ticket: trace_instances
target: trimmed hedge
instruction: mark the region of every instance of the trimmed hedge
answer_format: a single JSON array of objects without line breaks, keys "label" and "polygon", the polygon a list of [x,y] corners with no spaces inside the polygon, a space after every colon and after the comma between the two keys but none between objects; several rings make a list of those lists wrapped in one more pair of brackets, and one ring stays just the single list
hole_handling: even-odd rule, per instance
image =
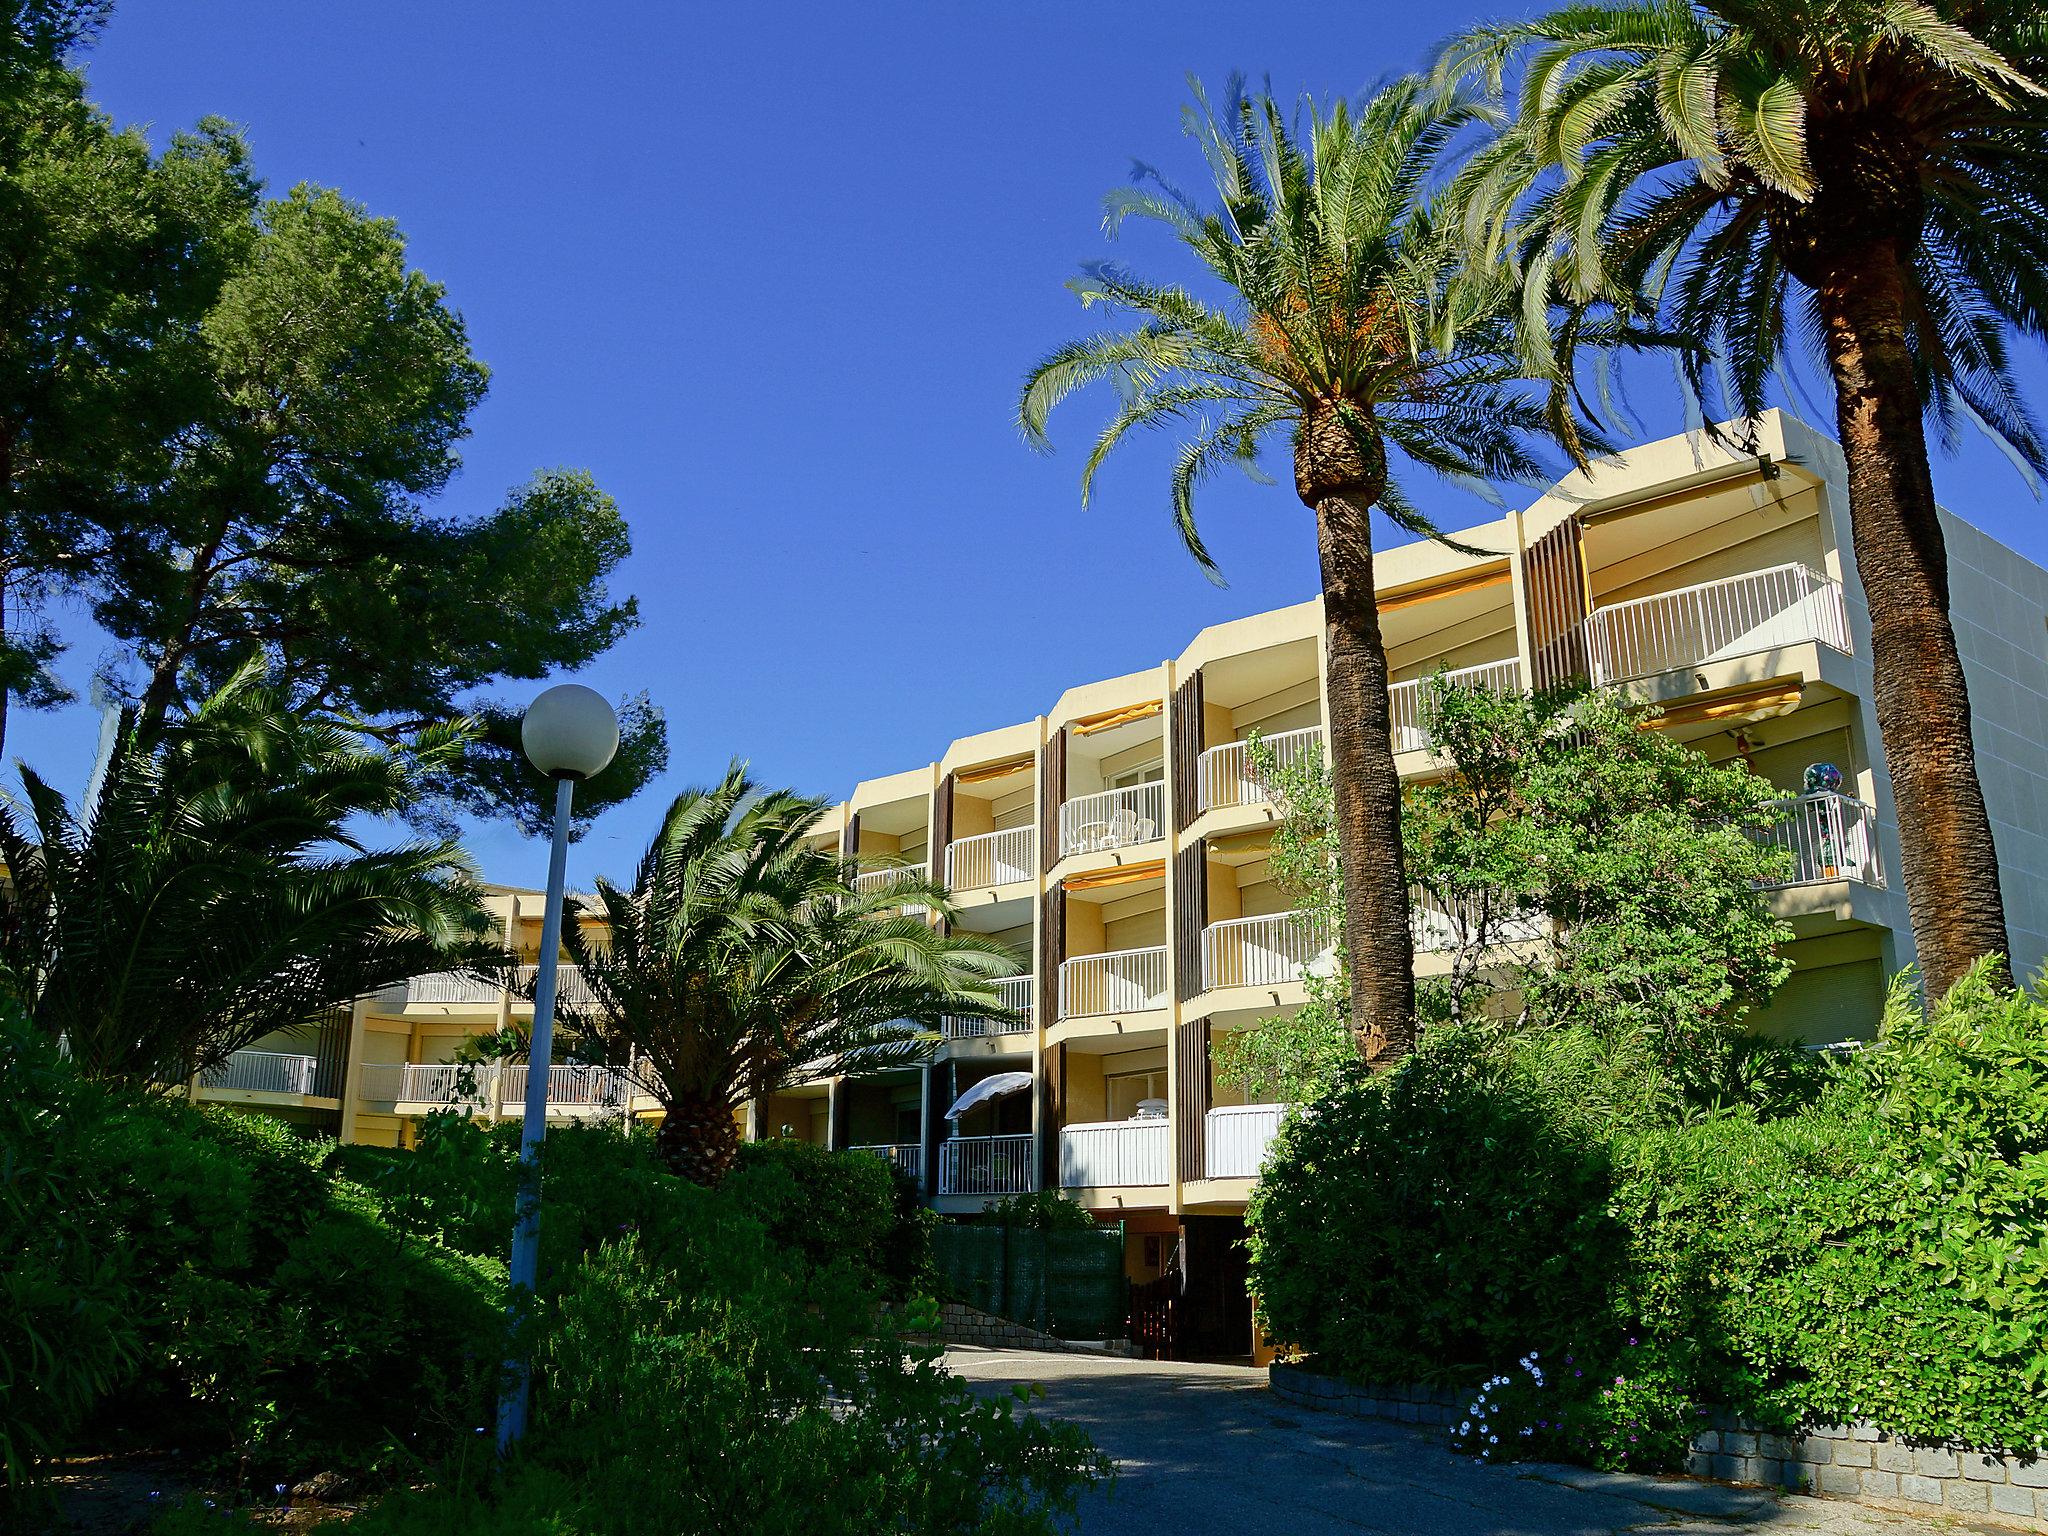
[{"label": "trimmed hedge", "polygon": [[2001,990],[1979,973],[1926,1018],[1895,993],[1883,1045],[1830,1066],[1816,1096],[1689,1113],[1627,1057],[1580,1034],[1439,1030],[1391,1075],[1348,1075],[1331,1095],[1285,1125],[1250,1211],[1254,1291],[1267,1330],[1307,1351],[1316,1367],[1365,1382],[1494,1383],[1483,1406],[1505,1452],[1568,1456],[1602,1465],[1676,1466],[1703,1413],[1719,1406],[1779,1429],[1868,1418],[1897,1435],[2027,1451],[2048,1447],[2048,1023],[2048,998]]}]

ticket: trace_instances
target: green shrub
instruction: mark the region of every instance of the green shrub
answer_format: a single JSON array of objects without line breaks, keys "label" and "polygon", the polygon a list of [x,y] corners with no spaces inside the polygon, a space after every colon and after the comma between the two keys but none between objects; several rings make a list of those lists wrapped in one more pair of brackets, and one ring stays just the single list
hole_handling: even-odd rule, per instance
[{"label": "green shrub", "polygon": [[1896,989],[1880,1047],[1764,1087],[1757,1099],[1702,1116],[1654,1113],[1659,1086],[1565,1035],[1441,1037],[1383,1079],[1354,1078],[1284,1128],[1251,1210],[1254,1286],[1268,1331],[1310,1353],[1321,1367],[1359,1379],[1489,1383],[1460,1418],[1468,1449],[1634,1466],[1673,1466],[1705,1411],[1724,1406],[1775,1429],[1867,1418],[1898,1435],[2031,1451],[2048,1445],[2048,996],[2001,990],[1980,970],[1927,1015]]},{"label": "green shrub", "polygon": [[91,1095],[43,1037],[28,1027],[12,1003],[0,1003],[0,1250],[7,1257],[0,1265],[0,1475],[0,1496],[22,1499],[39,1463],[64,1447],[69,1435],[100,1398],[131,1373],[139,1350],[118,1237],[95,1214],[96,1197],[83,1155]]},{"label": "green shrub", "polygon": [[816,1262],[851,1262],[873,1273],[897,1298],[930,1288],[930,1229],[936,1219],[924,1209],[909,1178],[872,1153],[827,1150],[804,1143],[780,1140],[742,1145],[736,1165],[725,1182],[731,1195],[763,1222],[774,1240]]},{"label": "green shrub", "polygon": [[1034,1192],[1007,1196],[991,1201],[984,1210],[983,1219],[993,1224],[1027,1230],[1058,1231],[1093,1230],[1098,1224],[1087,1209],[1060,1190],[1042,1190]]}]

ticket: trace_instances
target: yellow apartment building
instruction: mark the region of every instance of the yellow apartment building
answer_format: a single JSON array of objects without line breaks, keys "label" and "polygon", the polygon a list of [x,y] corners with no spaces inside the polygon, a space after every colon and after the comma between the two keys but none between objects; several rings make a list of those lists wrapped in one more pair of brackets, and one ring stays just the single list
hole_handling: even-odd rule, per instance
[{"label": "yellow apartment building", "polygon": [[[1127,1272],[1144,1282],[1177,1261],[1185,1278],[1180,1335],[1190,1352],[1242,1354],[1252,1346],[1241,1247],[1243,1209],[1282,1107],[1250,1102],[1212,1067],[1218,1039],[1301,1003],[1303,972],[1329,962],[1331,937],[1293,911],[1266,866],[1276,816],[1248,765],[1246,740],[1256,730],[1283,755],[1320,752],[1327,709],[1319,600],[1207,628],[1159,666],[1069,688],[1044,715],[955,741],[936,758],[861,784],[819,824],[818,838],[866,862],[924,868],[955,892],[962,926],[1009,941],[1020,968],[1002,987],[1019,1027],[955,1020],[926,1067],[811,1083],[748,1109],[747,1133],[871,1149],[912,1173],[940,1212],[969,1213],[1002,1195],[1057,1188],[1127,1231]],[[1771,898],[1791,926],[1793,973],[1757,1027],[1809,1043],[1867,1036],[1875,1028],[1887,974],[1912,960],[1888,779],[1871,701],[1868,616],[1848,537],[1843,466],[1833,441],[1776,413],[1759,423],[1759,454],[1745,457],[1698,434],[1646,444],[1560,482],[1528,508],[1458,533],[1479,558],[1418,542],[1377,558],[1398,767],[1415,780],[1440,771],[1419,725],[1421,681],[1441,668],[1468,686],[1518,690],[1576,677],[1625,689],[1662,711],[1659,723],[1719,762],[1740,758],[1792,800],[1781,836],[1796,872]],[[465,1037],[504,1025],[524,1006],[513,994],[451,977],[422,977],[328,1022],[319,1047],[243,1053],[201,1093],[306,1118],[351,1139],[398,1143],[419,1115],[454,1102],[517,1115],[524,1068],[465,1070],[447,1064]],[[1946,517],[1956,623],[1972,694],[1980,768],[2001,855],[2016,968],[2030,973],[2048,957],[2048,573],[1951,515]],[[590,1068],[558,1068],[561,1115],[636,1114],[653,1108],[622,1078]],[[511,947],[531,958],[539,921],[535,894],[502,889],[491,896]],[[1417,970],[1444,965],[1442,916],[1416,911]],[[1840,789],[1804,792],[1811,764],[1839,768]]]}]

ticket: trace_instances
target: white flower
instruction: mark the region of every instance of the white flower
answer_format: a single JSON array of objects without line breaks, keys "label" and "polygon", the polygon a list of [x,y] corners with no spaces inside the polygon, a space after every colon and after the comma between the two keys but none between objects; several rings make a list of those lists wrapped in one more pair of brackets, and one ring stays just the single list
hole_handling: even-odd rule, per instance
[{"label": "white flower", "polygon": [[1461,1423],[1459,1430],[1460,1435],[1468,1435],[1471,1431],[1471,1422],[1468,1420]]},{"label": "white flower", "polygon": [[1489,1436],[1489,1444],[1498,1444],[1498,1435]]}]

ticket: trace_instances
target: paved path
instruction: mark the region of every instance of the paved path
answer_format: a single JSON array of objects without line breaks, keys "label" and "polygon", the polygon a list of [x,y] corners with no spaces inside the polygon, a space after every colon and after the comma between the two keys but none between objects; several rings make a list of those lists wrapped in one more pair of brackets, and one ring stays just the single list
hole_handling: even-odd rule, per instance
[{"label": "paved path", "polygon": [[1425,1431],[1303,1410],[1266,1392],[1264,1370],[955,1347],[948,1362],[964,1379],[996,1389],[1034,1380],[1047,1388],[1044,1411],[1080,1424],[1119,1465],[1115,1488],[1087,1498],[1079,1527],[1084,1536],[1310,1536],[1382,1533],[1386,1536],[1610,1536],[1652,1530],[1662,1536],[1728,1536],[1734,1532],[1783,1532],[1787,1536],[1913,1536],[2000,1528],[1879,1512],[1838,1501],[1786,1496],[1683,1480],[1600,1474],[1558,1466],[1488,1467],[1454,1455]]}]

